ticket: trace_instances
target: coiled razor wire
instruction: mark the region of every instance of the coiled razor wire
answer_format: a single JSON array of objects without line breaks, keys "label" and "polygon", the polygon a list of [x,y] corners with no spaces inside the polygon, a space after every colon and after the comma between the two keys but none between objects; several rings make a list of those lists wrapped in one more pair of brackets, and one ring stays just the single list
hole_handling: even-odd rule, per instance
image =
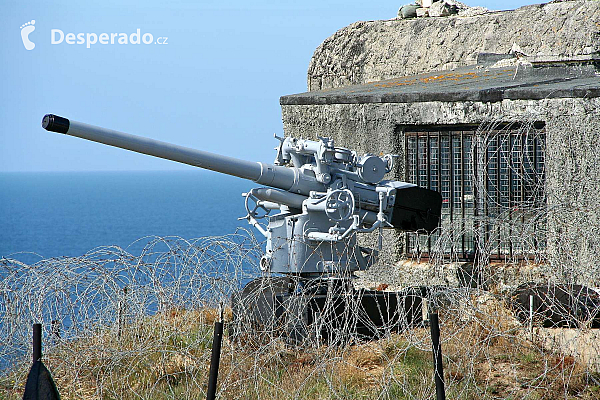
[{"label": "coiled razor wire", "polygon": [[135,256],[117,246],[99,247],[80,257],[64,257],[41,260],[31,265],[7,258],[0,259],[0,332],[3,350],[0,354],[0,365],[7,366],[17,356],[26,352],[30,334],[29,330],[33,323],[42,323],[55,339],[70,340],[92,337],[105,329],[120,336],[124,326],[143,317],[166,313],[173,308],[192,309],[214,306],[256,276],[260,247],[254,237],[244,232],[221,237],[209,237],[191,241],[173,237],[159,238],[148,238],[140,254]]},{"label": "coiled razor wire", "polygon": [[[155,238],[148,241],[139,257],[115,247],[98,248],[81,257],[44,260],[28,265],[7,259],[2,259],[2,352],[3,374],[0,381],[9,398],[20,398],[30,359],[30,327],[33,322],[42,322],[44,329],[44,360],[52,372],[62,395],[67,398],[174,398],[196,399],[205,398],[213,323],[218,303],[229,304],[229,298],[256,277],[261,245],[251,237],[236,235],[190,241],[173,238]],[[290,342],[276,320],[272,324],[252,325],[252,317],[246,323],[234,323],[228,309],[225,321],[237,331],[224,340],[218,396],[229,399],[246,398],[268,399],[307,398],[403,398],[426,399],[434,395],[429,332],[424,323],[389,330],[378,340],[346,340],[336,343],[314,334],[300,345]],[[594,396],[598,375],[560,348],[530,338],[526,323],[519,322],[502,294],[477,289],[440,287],[432,290],[428,301],[440,310],[447,390],[453,398],[506,398],[510,396],[568,398],[573,394]],[[334,323],[336,302],[325,307],[312,325],[316,332],[330,324],[329,330],[352,331],[352,317]],[[359,313],[360,297],[349,296],[345,314]],[[270,284],[275,292],[277,279],[265,279],[259,285],[261,294]],[[582,322],[573,332],[583,335],[590,332]],[[290,316],[299,311],[292,303],[285,312]],[[288,318],[286,325],[306,323],[298,315],[298,321]]]},{"label": "coiled razor wire", "polygon": [[[43,360],[51,371],[63,398],[100,399],[205,399],[213,328],[219,304],[225,304],[225,321],[229,331],[223,344],[217,397],[224,399],[425,399],[434,398],[433,368],[427,310],[439,311],[447,397],[454,399],[568,399],[573,398],[598,399],[600,391],[600,336],[595,324],[600,322],[600,297],[593,287],[599,286],[598,266],[582,270],[570,253],[577,247],[573,240],[585,236],[575,228],[597,223],[583,220],[581,211],[594,204],[582,189],[595,184],[575,167],[572,179],[581,190],[576,191],[579,213],[568,203],[525,200],[515,208],[528,210],[527,221],[536,224],[534,234],[553,238],[554,253],[562,260],[559,267],[550,260],[513,216],[515,205],[494,201],[480,175],[472,177],[475,186],[499,212],[477,222],[493,227],[486,232],[504,232],[503,242],[512,241],[515,251],[500,260],[490,261],[498,251],[497,238],[482,237],[480,231],[457,224],[418,240],[432,241],[430,254],[413,253],[413,257],[391,266],[383,260],[351,281],[322,279],[328,290],[302,281],[260,273],[259,263],[264,248],[248,231],[226,236],[188,240],[177,238],[145,238],[126,249],[111,246],[97,248],[82,256],[47,259],[28,265],[15,257],[0,260],[0,398],[20,399],[30,362],[32,323],[43,323],[44,338]],[[379,324],[364,316],[361,295],[368,290],[379,293],[396,292],[424,300],[414,308],[395,304],[383,295],[380,313],[397,313],[399,323]],[[481,255],[471,263],[461,264],[449,251],[461,234],[473,235]],[[477,135],[483,144],[492,130],[505,129],[506,118],[491,120],[482,125]],[[290,297],[268,317],[257,310],[257,304],[274,304],[274,298],[286,292]],[[548,196],[544,181],[527,175],[535,196]],[[323,293],[323,305],[309,316],[303,311],[318,293]],[[568,233],[549,232],[548,218],[561,219]],[[600,162],[599,146],[580,144],[590,157]],[[358,324],[379,334],[372,338],[356,333]],[[521,122],[518,128],[523,135],[531,133],[534,124]],[[384,235],[385,247],[393,247],[393,235]],[[546,157],[558,157],[552,150],[547,150]],[[142,247],[138,255],[130,249]]]}]

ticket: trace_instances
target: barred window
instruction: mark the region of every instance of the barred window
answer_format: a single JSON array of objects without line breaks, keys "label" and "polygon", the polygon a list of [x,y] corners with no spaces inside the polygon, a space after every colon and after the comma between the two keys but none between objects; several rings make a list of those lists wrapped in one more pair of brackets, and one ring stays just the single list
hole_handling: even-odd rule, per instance
[{"label": "barred window", "polygon": [[438,191],[442,194],[442,221],[440,230],[431,235],[410,233],[406,235],[406,252],[410,255],[427,256],[436,252],[452,259],[471,260],[478,256],[484,256],[491,259],[521,259],[540,255],[545,248],[545,174],[544,170],[545,138],[544,123],[539,122],[530,124],[495,124],[487,126],[475,126],[471,125],[399,127],[399,134],[405,134],[405,181]]}]

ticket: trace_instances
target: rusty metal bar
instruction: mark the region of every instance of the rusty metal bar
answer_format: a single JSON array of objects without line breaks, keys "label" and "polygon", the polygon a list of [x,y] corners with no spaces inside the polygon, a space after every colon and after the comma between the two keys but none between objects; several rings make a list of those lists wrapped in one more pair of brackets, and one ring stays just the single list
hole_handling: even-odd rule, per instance
[{"label": "rusty metal bar", "polygon": [[[525,237],[525,207],[527,203],[525,201],[525,156],[527,149],[527,137],[525,133],[521,134],[520,171],[520,205],[519,210],[521,213],[521,237]],[[522,240],[521,245],[522,258],[528,257],[525,253],[525,247]]]},{"label": "rusty metal bar", "polygon": [[419,155],[419,134],[417,131],[415,134],[416,139],[415,140],[415,157],[416,177],[416,182],[415,182],[417,186],[420,186],[420,176]]},{"label": "rusty metal bar", "polygon": [[[410,155],[409,148],[409,139],[406,130],[403,130],[404,138],[405,167],[405,180],[410,183],[409,160]],[[405,236],[405,254],[409,254],[410,248],[410,235],[407,231],[404,236]]]},{"label": "rusty metal bar", "polygon": [[461,240],[462,252],[463,258],[466,258],[465,239],[465,173],[464,139],[464,131],[460,131],[460,151],[461,173],[461,197],[460,201],[461,207],[461,215],[462,219],[461,224]]},{"label": "rusty metal bar", "polygon": [[[536,187],[536,191],[539,184],[538,179],[538,146],[539,146],[537,134],[533,142],[533,161],[534,183]],[[537,237],[534,233],[534,246],[537,251],[538,244]],[[532,206],[537,208],[537,201],[532,201]],[[537,226],[538,224],[536,220],[536,225],[534,228],[534,232],[537,232]]]},{"label": "rusty metal bar", "polygon": [[453,154],[453,143],[452,132],[448,132],[449,152],[448,151],[449,157],[449,206],[450,228],[450,239],[451,247],[450,252],[452,256],[455,254],[455,250],[454,223],[453,213],[454,209],[454,183],[453,179],[454,175]]},{"label": "rusty metal bar", "polygon": [[508,151],[507,164],[508,186],[508,239],[509,253],[509,257],[511,260],[513,256],[512,233],[512,222],[514,199],[512,187],[513,183],[513,149],[515,144],[514,141],[514,136],[511,130],[508,130]]},{"label": "rusty metal bar", "polygon": [[438,189],[441,194],[443,193],[442,184],[442,167],[441,169],[442,161],[442,131],[438,131],[438,161],[437,166],[438,172],[437,176],[438,180]]},{"label": "rusty metal bar", "polygon": [[473,203],[473,253],[476,258],[479,251],[478,246],[479,241],[475,237],[479,237],[480,231],[479,232],[478,212],[478,208],[479,204],[478,199],[478,185],[480,181],[479,177],[478,162],[479,162],[478,155],[479,138],[476,132],[473,132],[471,145],[472,147],[472,154],[473,154],[471,162],[473,167],[472,181]]},{"label": "rusty metal bar", "polygon": [[484,169],[485,173],[485,196],[484,207],[485,220],[486,222],[485,227],[484,246],[488,243],[490,239],[490,235],[489,233],[490,229],[489,218],[489,197],[490,199],[489,190],[489,186],[491,178],[489,171],[489,146],[490,142],[488,137],[488,141],[487,145],[485,149],[485,165]]},{"label": "rusty metal bar", "polygon": [[[497,153],[496,166],[496,190],[497,194],[496,215],[496,219],[498,219],[498,213],[500,212],[502,203],[501,172],[501,167],[502,145],[499,135],[499,132],[496,132]],[[501,258],[501,240],[500,238],[501,234],[500,225],[496,223],[498,236],[497,241],[497,254],[498,258]]]},{"label": "rusty metal bar", "polygon": [[[431,153],[430,148],[431,144],[430,139],[430,134],[428,130],[426,138],[426,153],[427,159],[426,163],[427,175],[427,189],[431,189]],[[429,234],[427,240],[428,254],[431,254],[431,234]]]}]

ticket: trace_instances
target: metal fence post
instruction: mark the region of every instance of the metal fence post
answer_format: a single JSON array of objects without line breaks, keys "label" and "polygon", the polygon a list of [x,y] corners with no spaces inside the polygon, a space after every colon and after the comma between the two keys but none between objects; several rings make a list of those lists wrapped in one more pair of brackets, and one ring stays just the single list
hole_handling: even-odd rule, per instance
[{"label": "metal fence post", "polygon": [[440,342],[440,332],[438,315],[437,311],[429,314],[431,335],[432,339],[433,353],[434,368],[436,391],[436,400],[445,400],[445,391],[443,375],[442,352]]},{"label": "metal fence post", "polygon": [[33,363],[41,359],[42,355],[42,325],[38,323],[33,324]]},{"label": "metal fence post", "polygon": [[211,359],[211,363],[209,375],[209,379],[207,393],[207,400],[214,400],[216,393],[221,350],[223,331],[223,309],[221,304],[219,307],[218,317],[215,321],[213,340]]}]

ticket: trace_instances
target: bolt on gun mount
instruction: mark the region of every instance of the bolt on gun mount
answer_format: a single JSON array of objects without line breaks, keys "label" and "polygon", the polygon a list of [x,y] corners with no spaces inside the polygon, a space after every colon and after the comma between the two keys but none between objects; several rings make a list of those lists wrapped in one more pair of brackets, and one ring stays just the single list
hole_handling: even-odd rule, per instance
[{"label": "bolt on gun mount", "polygon": [[[266,272],[322,282],[323,278],[348,277],[355,271],[366,269],[374,263],[377,251],[358,246],[356,234],[379,231],[379,247],[381,247],[381,229],[388,228],[410,231],[424,230],[430,232],[438,226],[441,213],[441,194],[409,183],[382,179],[393,167],[393,157],[389,155],[382,157],[369,154],[358,156],[354,151],[335,146],[332,139],[320,137],[318,141],[277,137],[279,144],[274,164],[245,161],[94,126],[49,114],[42,119],[42,125],[46,130],[70,135],[109,145],[251,180],[267,187],[256,188],[244,194],[248,222],[266,237],[266,251],[260,262],[261,269]],[[277,214],[270,216],[272,210],[280,210]],[[264,219],[268,220],[266,226],[260,223]]]}]

